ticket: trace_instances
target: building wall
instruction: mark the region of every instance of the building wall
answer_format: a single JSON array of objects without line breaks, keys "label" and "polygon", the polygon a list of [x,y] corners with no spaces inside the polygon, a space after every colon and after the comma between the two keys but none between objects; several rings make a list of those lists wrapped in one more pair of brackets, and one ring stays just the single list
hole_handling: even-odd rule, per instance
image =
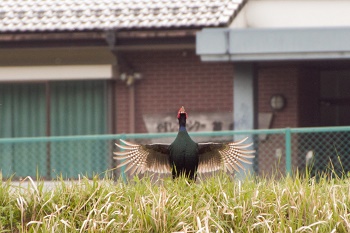
[{"label": "building wall", "polygon": [[109,48],[105,47],[82,47],[76,48],[68,47],[70,48],[63,47],[61,48],[45,48],[37,49],[39,48],[25,49],[0,49],[0,66],[32,66],[38,65],[42,66],[47,65],[74,65],[78,64],[80,65],[84,64],[88,65],[93,64],[113,64],[115,59]]},{"label": "building wall", "polygon": [[273,112],[273,119],[271,128],[300,127],[306,127],[319,126],[319,92],[320,88],[319,77],[319,73],[318,69],[304,68],[299,64],[295,64],[293,65],[282,65],[267,67],[260,67],[258,71],[258,105],[259,112],[271,112],[273,111],[270,106],[270,99],[273,94],[281,94],[285,96],[287,104],[284,110]]},{"label": "building wall", "polygon": [[299,68],[292,65],[290,66],[262,67],[258,68],[258,112],[271,112],[273,111],[270,106],[270,99],[272,95],[277,94],[281,94],[285,96],[286,100],[286,107],[282,110],[278,112],[273,112],[273,118],[271,128],[298,127],[298,90]]},{"label": "building wall", "polygon": [[[344,27],[348,26],[350,22],[350,18],[347,12],[350,6],[350,2],[342,0],[304,0],[300,1],[292,0],[249,0],[233,21],[230,27],[235,28],[283,28],[290,27],[288,28],[305,27],[303,28],[312,27]],[[298,15],[294,13],[298,11]]]},{"label": "building wall", "polygon": [[[308,75],[308,72],[301,69],[299,65],[286,65],[281,64],[277,65],[261,66],[258,69],[258,112],[273,112],[273,117],[271,127],[272,128],[299,127],[301,117],[306,123],[309,118],[304,118],[302,114],[299,113],[300,109],[302,111],[301,105],[309,106],[308,93],[300,88],[300,81]],[[257,145],[259,157],[258,160],[259,174],[279,176],[285,172],[285,144],[284,135],[268,135],[265,140],[259,140]],[[275,94],[282,94],[286,99],[286,106],[283,110],[274,112],[270,106],[270,97]],[[293,165],[297,165],[299,161],[297,157],[292,158]],[[300,91],[304,93],[302,100],[299,95]],[[298,146],[295,146],[292,151],[297,150]]]},{"label": "building wall", "polygon": [[[158,113],[173,113],[176,118],[177,111],[181,106],[185,106],[186,110],[191,118],[191,112],[233,112],[233,63],[203,63],[194,51],[189,50],[187,51],[156,51],[134,52],[128,52],[121,55],[122,63],[120,72],[131,67],[136,71],[142,73],[142,79],[137,81],[135,88],[136,101],[136,133],[143,133],[147,132],[143,117],[144,114]],[[128,90],[124,83],[118,80],[116,90],[117,106],[117,133],[127,133],[129,129],[128,100]]]},{"label": "building wall", "polygon": [[298,127],[314,127],[321,126],[320,111],[320,104],[319,100],[320,96],[320,73],[318,69],[306,68],[302,68],[300,71],[299,81],[298,88],[299,91],[298,96],[299,100],[298,109],[299,117],[299,122]]}]

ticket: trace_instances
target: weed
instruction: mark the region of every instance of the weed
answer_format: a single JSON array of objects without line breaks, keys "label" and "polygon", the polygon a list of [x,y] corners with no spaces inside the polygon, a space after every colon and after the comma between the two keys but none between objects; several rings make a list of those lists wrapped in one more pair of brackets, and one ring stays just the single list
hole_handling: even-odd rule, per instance
[{"label": "weed", "polygon": [[289,176],[278,179],[248,176],[243,180],[237,180],[224,173],[219,173],[205,179],[200,179],[195,183],[189,183],[184,177],[173,181],[169,178],[155,181],[154,177],[146,176],[140,179],[136,177],[127,183],[121,180],[115,181],[109,178],[101,179],[97,176],[92,179],[83,178],[73,182],[68,182],[58,177],[54,188],[47,188],[44,181],[34,181],[28,176],[22,184],[14,186],[11,180],[0,182],[0,232],[19,232],[350,232],[350,189],[347,178],[341,178],[329,179],[325,176],[317,179],[303,175]]}]

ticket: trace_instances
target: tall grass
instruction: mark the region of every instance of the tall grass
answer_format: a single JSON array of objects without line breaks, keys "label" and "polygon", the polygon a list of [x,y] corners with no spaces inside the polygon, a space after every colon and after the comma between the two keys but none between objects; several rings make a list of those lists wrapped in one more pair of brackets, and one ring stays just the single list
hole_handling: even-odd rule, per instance
[{"label": "tall grass", "polygon": [[350,187],[347,179],[329,179],[323,177],[316,180],[305,176],[287,177],[280,179],[249,177],[242,181],[238,181],[225,174],[218,174],[209,178],[190,183],[185,179],[181,178],[175,181],[168,178],[154,182],[149,176],[141,179],[136,178],[127,183],[106,178],[101,180],[97,177],[91,180],[85,178],[69,184],[59,178],[57,185],[51,189],[45,188],[45,182],[35,182],[30,178],[20,186],[13,186],[12,181],[2,181],[0,187],[0,232],[182,232],[350,232]]}]

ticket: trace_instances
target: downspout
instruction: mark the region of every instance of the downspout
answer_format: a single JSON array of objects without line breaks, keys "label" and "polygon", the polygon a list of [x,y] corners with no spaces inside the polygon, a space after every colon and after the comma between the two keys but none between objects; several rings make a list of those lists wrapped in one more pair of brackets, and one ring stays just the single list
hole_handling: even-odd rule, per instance
[{"label": "downspout", "polygon": [[112,67],[112,75],[113,81],[111,82],[111,86],[108,90],[108,103],[107,108],[109,113],[108,114],[107,127],[111,130],[107,133],[115,134],[117,131],[116,112],[117,108],[116,103],[116,99],[115,101],[116,96],[115,91],[116,93],[116,81],[119,77],[120,74],[119,70],[118,57],[116,52],[115,51],[116,35],[116,31],[110,30],[105,32],[104,36],[109,48],[115,59],[115,60]]},{"label": "downspout", "polygon": [[140,79],[141,75],[138,73],[134,72],[134,71],[130,65],[131,64],[126,64],[127,68],[128,68],[127,72],[120,72],[119,67],[120,63],[123,62],[118,53],[118,50],[116,49],[117,39],[117,31],[115,30],[109,30],[111,31],[106,31],[105,35],[105,39],[108,44],[111,51],[114,55],[116,58],[116,63],[114,69],[113,75],[115,79],[119,79],[125,83],[128,89],[128,93],[129,97],[128,96],[129,105],[128,103],[129,109],[129,133],[135,133],[135,80]]},{"label": "downspout", "polygon": [[125,82],[126,86],[128,87],[129,101],[129,133],[135,133],[136,129],[135,128],[135,124],[136,120],[135,117],[135,109],[136,95],[135,86],[136,80],[141,79],[141,74],[136,72],[135,73],[132,69],[127,73],[123,72],[120,76],[121,80]]},{"label": "downspout", "polygon": [[129,133],[135,133],[135,85],[133,82],[129,87]]}]

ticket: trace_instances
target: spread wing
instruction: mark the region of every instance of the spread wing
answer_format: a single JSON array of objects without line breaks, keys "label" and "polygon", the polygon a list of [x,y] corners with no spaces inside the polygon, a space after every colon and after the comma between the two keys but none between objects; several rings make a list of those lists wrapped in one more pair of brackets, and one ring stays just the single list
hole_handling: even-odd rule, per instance
[{"label": "spread wing", "polygon": [[239,141],[228,143],[198,143],[198,152],[199,160],[198,171],[199,173],[212,172],[221,169],[227,170],[231,172],[237,171],[238,172],[239,168],[244,169],[242,162],[249,164],[253,163],[248,159],[254,158],[254,155],[250,155],[256,152],[252,150],[245,149],[249,147],[254,143],[246,144],[241,144],[248,138],[245,138]]},{"label": "spread wing", "polygon": [[169,145],[165,144],[149,144],[145,145],[133,144],[129,142],[119,139],[126,145],[115,144],[124,151],[115,152],[113,153],[117,156],[113,157],[118,160],[124,160],[116,167],[118,168],[126,165],[125,173],[130,170],[130,174],[136,174],[143,173],[146,171],[150,171],[160,173],[171,173],[171,168],[169,162]]}]

